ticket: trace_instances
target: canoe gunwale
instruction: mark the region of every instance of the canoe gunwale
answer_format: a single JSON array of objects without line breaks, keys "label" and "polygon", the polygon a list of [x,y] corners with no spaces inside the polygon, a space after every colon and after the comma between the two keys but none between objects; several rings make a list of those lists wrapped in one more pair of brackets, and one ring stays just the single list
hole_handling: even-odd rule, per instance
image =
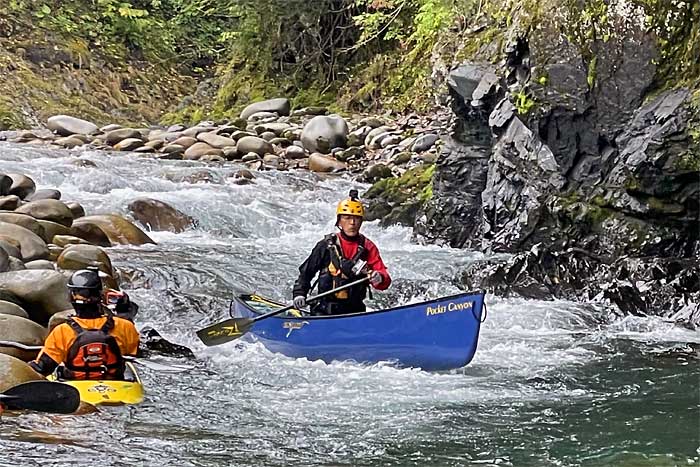
[{"label": "canoe gunwale", "polygon": [[[329,320],[353,317],[354,318],[389,312],[400,311],[404,309],[454,299],[460,297],[472,295],[482,295],[482,310],[479,310],[478,317],[472,309],[475,318],[481,320],[483,316],[484,301],[486,293],[483,289],[478,291],[464,292],[448,296],[445,296],[426,301],[402,305],[395,307],[376,310],[371,310],[360,313],[354,313],[335,315],[312,315],[306,314],[300,317],[281,315],[271,317],[287,320],[293,319],[302,320]],[[234,317],[234,302],[240,303],[256,315],[262,315],[263,313],[248,305],[246,299],[257,296],[273,304],[278,305],[280,308],[288,306],[254,293],[241,293],[234,295],[229,310],[230,315]]]}]

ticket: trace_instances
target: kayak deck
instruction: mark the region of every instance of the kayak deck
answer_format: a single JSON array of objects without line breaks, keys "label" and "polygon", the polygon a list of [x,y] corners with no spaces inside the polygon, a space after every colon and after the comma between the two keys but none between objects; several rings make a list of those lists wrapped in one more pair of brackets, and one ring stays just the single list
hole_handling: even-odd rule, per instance
[{"label": "kayak deck", "polygon": [[141,380],[132,363],[128,362],[126,364],[125,380],[57,380],[55,375],[51,375],[48,379],[61,382],[75,388],[79,391],[81,401],[94,405],[128,405],[137,404],[143,401],[144,397],[144,389]]}]

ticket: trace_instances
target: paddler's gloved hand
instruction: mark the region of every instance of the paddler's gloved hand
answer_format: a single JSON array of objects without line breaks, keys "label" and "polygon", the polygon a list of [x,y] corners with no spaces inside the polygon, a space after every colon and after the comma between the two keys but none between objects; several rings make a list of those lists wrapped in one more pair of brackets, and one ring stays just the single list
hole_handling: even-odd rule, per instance
[{"label": "paddler's gloved hand", "polygon": [[301,309],[305,307],[306,307],[306,297],[302,296],[296,296],[298,297],[294,297],[293,301],[295,309]]},{"label": "paddler's gloved hand", "polygon": [[370,282],[373,286],[377,286],[383,282],[383,278],[381,274],[377,271],[372,271],[370,274]]}]

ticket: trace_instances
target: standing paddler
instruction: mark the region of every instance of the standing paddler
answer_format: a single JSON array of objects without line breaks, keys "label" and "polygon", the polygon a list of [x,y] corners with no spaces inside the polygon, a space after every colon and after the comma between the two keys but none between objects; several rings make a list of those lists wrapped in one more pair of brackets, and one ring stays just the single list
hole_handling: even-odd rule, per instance
[{"label": "standing paddler", "polygon": [[[385,290],[391,285],[391,278],[383,262],[377,247],[372,241],[359,232],[364,218],[364,205],[359,201],[357,190],[351,190],[349,198],[342,200],[338,205],[336,211],[336,226],[340,232],[326,235],[313,249],[310,255],[299,268],[300,273],[293,289],[294,304],[297,309],[306,307],[306,298],[312,287],[311,282],[318,273],[318,293],[322,293],[348,284],[368,275],[370,285],[377,290]],[[363,282],[316,301],[311,306],[311,313],[315,315],[333,315],[364,312],[366,308],[364,302],[368,288],[367,282]]]}]

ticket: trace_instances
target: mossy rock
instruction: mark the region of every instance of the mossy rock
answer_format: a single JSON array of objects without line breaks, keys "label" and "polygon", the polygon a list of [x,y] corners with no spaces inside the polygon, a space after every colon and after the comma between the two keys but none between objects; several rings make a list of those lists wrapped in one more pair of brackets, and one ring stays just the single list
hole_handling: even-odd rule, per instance
[{"label": "mossy rock", "polygon": [[386,178],[377,182],[364,194],[364,198],[369,200],[366,219],[370,220],[381,219],[381,225],[385,226],[394,224],[413,225],[416,216],[425,202],[432,197],[432,179],[435,169],[435,164],[422,164],[407,171],[399,178]]},{"label": "mossy rock", "polygon": [[363,196],[368,199],[383,198],[390,202],[399,203],[403,202],[411,198],[420,196],[425,188],[431,183],[435,168],[434,164],[423,164],[406,171],[401,177],[395,178],[385,178],[375,183]]}]

